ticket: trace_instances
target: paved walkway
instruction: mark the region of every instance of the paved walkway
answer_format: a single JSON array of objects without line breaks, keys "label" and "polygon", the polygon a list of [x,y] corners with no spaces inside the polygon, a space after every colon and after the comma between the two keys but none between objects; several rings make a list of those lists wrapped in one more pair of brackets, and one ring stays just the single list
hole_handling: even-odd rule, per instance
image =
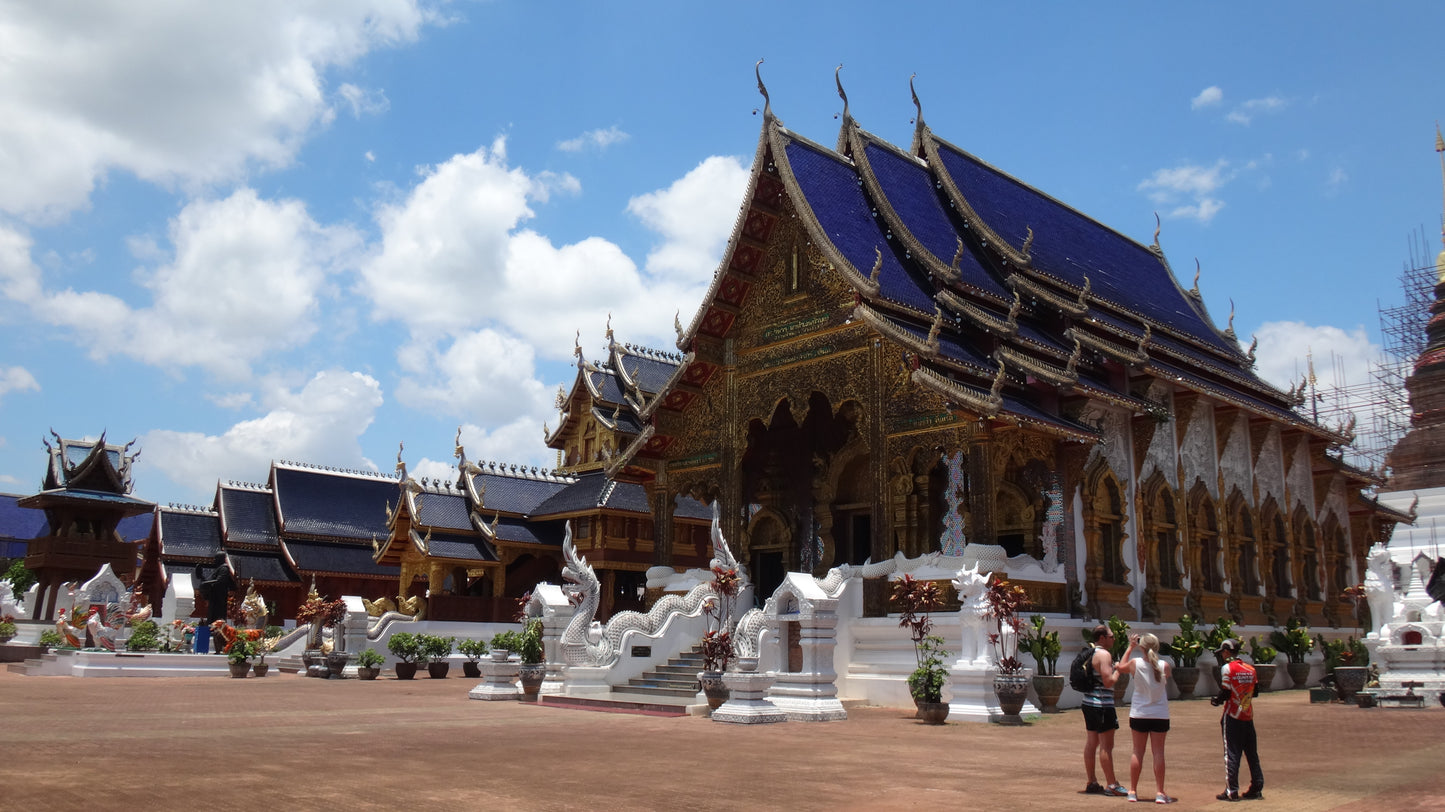
[{"label": "paved walkway", "polygon": [[[150,810],[561,809],[1094,810],[1127,805],[1124,800],[1082,795],[1082,721],[1077,711],[1046,717],[1022,729],[967,723],[928,728],[898,709],[856,708],[845,722],[744,727],[691,717],[663,718],[555,709],[520,703],[467,700],[472,679],[327,681],[273,674],[265,678],[81,679],[0,674],[0,808],[11,810]],[[1243,810],[1445,809],[1445,709],[1437,704],[1423,711],[1310,705],[1303,691],[1260,696],[1257,714],[1267,800],[1242,804]],[[1224,781],[1217,711],[1204,700],[1172,704],[1174,723],[1168,741],[1169,791],[1182,799],[1177,809],[1229,806],[1213,799]],[[1117,747],[1120,779],[1127,783],[1129,745],[1123,734]],[[1140,787],[1153,796],[1147,765]]]}]

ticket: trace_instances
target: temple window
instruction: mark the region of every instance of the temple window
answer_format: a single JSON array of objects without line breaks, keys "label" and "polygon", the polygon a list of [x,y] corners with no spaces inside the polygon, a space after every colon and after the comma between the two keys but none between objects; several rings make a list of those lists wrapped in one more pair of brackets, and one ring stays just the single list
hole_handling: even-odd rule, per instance
[{"label": "temple window", "polygon": [[1103,499],[1099,500],[1096,520],[1100,535],[1102,578],[1109,583],[1126,584],[1126,570],[1123,559],[1122,546],[1124,540],[1122,507],[1122,503],[1117,485],[1111,480],[1106,479],[1102,484],[1104,490]]},{"label": "temple window", "polygon": [[1259,587],[1257,572],[1257,543],[1254,537],[1252,522],[1247,511],[1241,506],[1238,523],[1239,531],[1237,542],[1239,548],[1237,577],[1242,591],[1248,594],[1257,594]]}]

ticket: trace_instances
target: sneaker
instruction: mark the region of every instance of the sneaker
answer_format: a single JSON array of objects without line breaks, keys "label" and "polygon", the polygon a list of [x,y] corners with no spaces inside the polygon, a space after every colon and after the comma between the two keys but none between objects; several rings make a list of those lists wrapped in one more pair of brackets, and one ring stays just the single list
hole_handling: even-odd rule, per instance
[{"label": "sneaker", "polygon": [[1262,788],[1251,787],[1239,797],[1244,800],[1263,800]]},{"label": "sneaker", "polygon": [[1096,794],[1101,795],[1106,793],[1102,785],[1095,782],[1089,782],[1080,794]]},{"label": "sneaker", "polygon": [[1122,785],[1114,784],[1104,788],[1103,793],[1104,795],[1112,797],[1127,797],[1130,793]]},{"label": "sneaker", "polygon": [[1130,790],[1127,796],[1127,802],[1137,802],[1138,798],[1135,791]]},{"label": "sneaker", "polygon": [[1228,791],[1219,793],[1216,797],[1216,799],[1221,801],[1236,802],[1240,800],[1240,796],[1236,793],[1232,793]]},{"label": "sneaker", "polygon": [[1157,794],[1155,801],[1156,804],[1172,804],[1178,802],[1177,798],[1163,794]]}]

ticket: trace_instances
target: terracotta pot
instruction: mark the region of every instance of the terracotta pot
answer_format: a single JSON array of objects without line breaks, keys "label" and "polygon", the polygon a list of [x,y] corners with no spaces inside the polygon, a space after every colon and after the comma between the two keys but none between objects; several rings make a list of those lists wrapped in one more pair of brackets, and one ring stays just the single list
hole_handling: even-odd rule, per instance
[{"label": "terracotta pot", "polygon": [[1030,682],[1028,675],[1024,674],[1001,675],[994,676],[993,687],[1002,711],[1001,718],[992,720],[999,724],[1018,725],[1023,724],[1020,713],[1026,701]]},{"label": "terracotta pot", "polygon": [[251,667],[251,663],[243,661],[239,663],[228,663],[230,674],[232,678],[243,679],[250,673]]},{"label": "terracotta pot", "polygon": [[722,680],[722,671],[703,671],[698,674],[699,682],[706,697],[710,709],[714,710],[721,706],[730,697],[730,691]]},{"label": "terracotta pot", "polygon": [[447,677],[449,670],[449,663],[442,661],[432,662],[427,664],[427,671],[430,678],[435,679],[443,679]]},{"label": "terracotta pot", "polygon": [[1364,687],[1368,679],[1369,670],[1368,666],[1336,666],[1333,672],[1335,679],[1335,687],[1338,698],[1345,703],[1354,703],[1356,694]]},{"label": "terracotta pot", "polygon": [[1061,675],[1034,675],[1031,681],[1036,694],[1039,699],[1041,712],[1048,714],[1061,713],[1057,705],[1065,685],[1065,677]]},{"label": "terracotta pot", "polygon": [[396,677],[400,680],[410,680],[414,678],[418,669],[418,663],[398,662],[394,666]]},{"label": "terracotta pot", "polygon": [[470,678],[480,678],[481,674],[480,668],[478,663],[472,660],[468,660],[463,663],[463,672],[465,677]]},{"label": "terracotta pot", "polygon": [[1269,663],[1256,663],[1255,668],[1257,676],[1257,682],[1261,692],[1271,691],[1273,682],[1275,678],[1278,668],[1276,663],[1271,662]]},{"label": "terracotta pot", "polygon": [[540,688],[546,676],[546,663],[540,663],[528,664],[524,663],[520,665],[520,680],[523,690],[523,700],[535,701],[540,692]]},{"label": "terracotta pot", "polygon": [[264,677],[267,675],[269,668],[269,664],[265,663],[257,663],[252,666],[252,671],[256,677]]},{"label": "terracotta pot", "polygon": [[935,725],[943,725],[949,713],[949,704],[943,702],[933,703],[919,702],[915,700],[917,710],[916,717],[926,724]]},{"label": "terracotta pot", "polygon": [[1119,674],[1113,689],[1114,698],[1116,707],[1125,705],[1125,697],[1129,683],[1130,678],[1130,674]]},{"label": "terracotta pot", "polygon": [[1197,666],[1177,666],[1172,669],[1172,675],[1179,692],[1179,699],[1183,700],[1192,698],[1199,681],[1202,670]]},{"label": "terracotta pot", "polygon": [[1286,670],[1293,683],[1292,687],[1297,689],[1306,687],[1312,666],[1308,663],[1291,661],[1287,663]]},{"label": "terracotta pot", "polygon": [[381,670],[380,666],[375,666],[367,667],[363,666],[358,668],[358,677],[363,680],[374,680],[378,678]]}]

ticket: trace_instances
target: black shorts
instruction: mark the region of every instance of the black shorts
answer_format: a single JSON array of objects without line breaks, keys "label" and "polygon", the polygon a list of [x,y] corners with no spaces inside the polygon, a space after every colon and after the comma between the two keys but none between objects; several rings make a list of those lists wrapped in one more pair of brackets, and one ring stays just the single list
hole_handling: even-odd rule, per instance
[{"label": "black shorts", "polygon": [[1105,732],[1119,729],[1119,724],[1115,707],[1096,707],[1084,705],[1082,709],[1087,730],[1091,732]]},{"label": "black shorts", "polygon": [[1130,717],[1130,728],[1134,731],[1150,733],[1156,732],[1163,733],[1167,732],[1170,728],[1170,719],[1146,718],[1138,718]]}]

